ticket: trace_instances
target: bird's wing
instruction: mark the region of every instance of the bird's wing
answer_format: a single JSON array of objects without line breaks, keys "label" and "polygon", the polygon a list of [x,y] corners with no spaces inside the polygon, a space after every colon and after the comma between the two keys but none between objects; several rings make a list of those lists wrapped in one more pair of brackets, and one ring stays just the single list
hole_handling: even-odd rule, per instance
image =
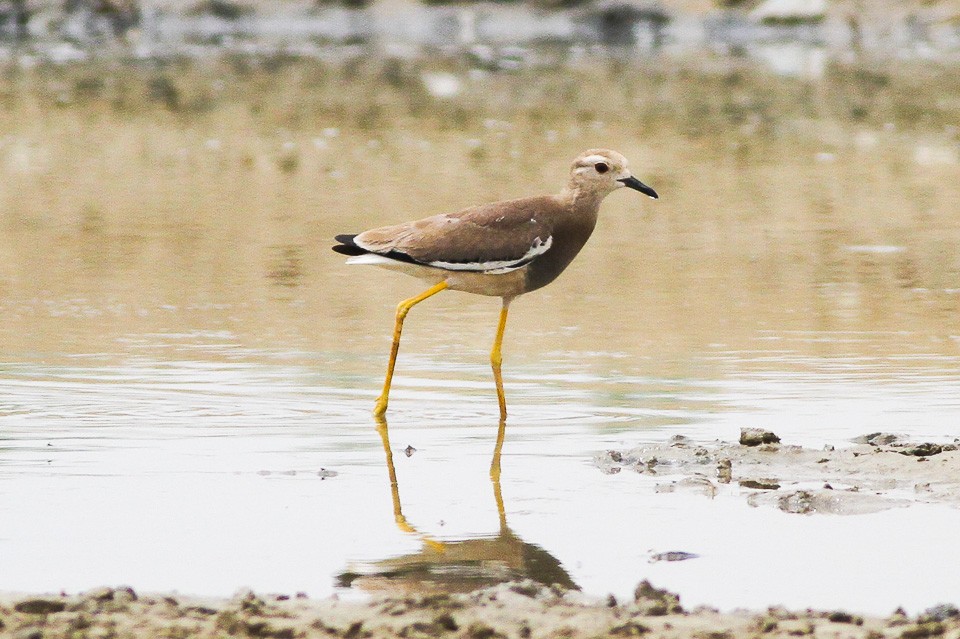
[{"label": "bird's wing", "polygon": [[561,210],[561,205],[554,197],[542,196],[483,205],[466,209],[457,213],[437,215],[412,222],[369,230],[356,236],[354,240],[358,246],[371,252],[449,270],[484,272],[507,272],[520,268],[548,250],[553,242],[551,221]]}]

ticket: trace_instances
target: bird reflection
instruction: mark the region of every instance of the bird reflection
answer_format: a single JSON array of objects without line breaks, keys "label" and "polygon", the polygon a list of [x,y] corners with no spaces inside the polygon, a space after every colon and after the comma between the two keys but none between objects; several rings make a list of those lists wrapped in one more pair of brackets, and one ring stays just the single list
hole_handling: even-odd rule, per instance
[{"label": "bird reflection", "polygon": [[419,536],[423,546],[418,552],[382,560],[359,571],[346,571],[337,576],[338,585],[345,587],[357,586],[365,590],[425,593],[449,593],[466,592],[510,581],[530,579],[545,585],[557,584],[568,589],[579,589],[558,560],[538,545],[525,542],[513,533],[507,524],[500,482],[500,460],[505,432],[505,422],[501,419],[490,469],[490,476],[500,524],[498,535],[490,538],[439,541],[419,531],[407,521],[402,512],[398,482],[385,418],[378,418],[378,430],[383,444],[390,484],[395,522],[402,531]]}]

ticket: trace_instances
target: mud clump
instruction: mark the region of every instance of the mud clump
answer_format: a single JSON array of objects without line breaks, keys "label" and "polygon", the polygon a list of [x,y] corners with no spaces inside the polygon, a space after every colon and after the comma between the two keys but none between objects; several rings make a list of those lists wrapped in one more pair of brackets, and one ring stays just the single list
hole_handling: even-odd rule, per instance
[{"label": "mud clump", "polygon": [[30,598],[17,602],[14,606],[14,611],[32,615],[46,615],[61,612],[66,609],[66,601],[60,599],[36,597],[38,598]]},{"label": "mud clump", "polygon": [[761,429],[742,429],[739,442],[700,442],[672,437],[664,442],[647,444],[624,451],[606,451],[593,459],[596,468],[607,475],[630,470],[653,479],[649,484],[654,493],[693,493],[712,499],[744,498],[752,506],[773,507],[792,514],[864,514],[908,505],[916,502],[960,505],[960,451],[957,443],[910,442],[898,436],[885,433],[872,433],[858,438],[855,444],[814,448],[772,442],[777,435]]},{"label": "mud clump", "polygon": [[756,428],[741,428],[739,443],[745,446],[758,446],[764,444],[778,444],[781,440],[776,434],[768,430]]}]

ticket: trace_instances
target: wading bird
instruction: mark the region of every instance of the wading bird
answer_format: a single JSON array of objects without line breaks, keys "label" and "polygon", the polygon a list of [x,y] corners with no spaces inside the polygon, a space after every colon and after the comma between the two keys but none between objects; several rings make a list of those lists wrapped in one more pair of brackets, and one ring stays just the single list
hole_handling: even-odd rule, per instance
[{"label": "wading bird", "polygon": [[613,150],[591,149],[580,154],[572,164],[567,185],[559,194],[529,197],[480,205],[454,213],[437,215],[416,221],[373,229],[354,235],[338,235],[333,250],[350,257],[346,263],[375,265],[410,274],[432,284],[421,294],[401,302],[397,308],[392,347],[382,392],[375,404],[374,414],[381,418],[386,412],[404,319],[413,306],[446,289],[502,298],[502,308],[490,358],[497,391],[501,420],[506,419],[506,405],[501,374],[501,346],[510,303],[518,296],[538,289],[550,283],[568,266],[588,240],[596,225],[600,203],[609,193],[626,186],[656,199],[657,193],[631,174],[625,157]]}]

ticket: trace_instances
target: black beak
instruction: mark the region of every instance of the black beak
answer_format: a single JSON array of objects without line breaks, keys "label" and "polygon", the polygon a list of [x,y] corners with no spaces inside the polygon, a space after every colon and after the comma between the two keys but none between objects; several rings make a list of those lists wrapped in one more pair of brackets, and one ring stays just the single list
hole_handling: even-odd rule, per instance
[{"label": "black beak", "polygon": [[646,185],[636,178],[632,176],[624,178],[618,180],[626,186],[647,195],[653,199],[658,199],[659,197],[655,190]]}]

